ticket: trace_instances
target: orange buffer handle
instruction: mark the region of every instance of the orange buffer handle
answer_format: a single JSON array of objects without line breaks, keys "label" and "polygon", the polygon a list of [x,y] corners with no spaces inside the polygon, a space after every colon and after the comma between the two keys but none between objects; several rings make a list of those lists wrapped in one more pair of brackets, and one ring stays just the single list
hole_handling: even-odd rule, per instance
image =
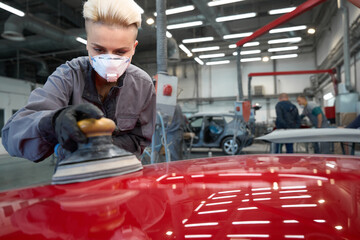
[{"label": "orange buffer handle", "polygon": [[86,137],[107,136],[111,136],[116,127],[115,122],[110,119],[106,118],[102,118],[98,119],[90,118],[92,119],[86,119],[78,121],[78,125],[81,130],[86,136]]}]

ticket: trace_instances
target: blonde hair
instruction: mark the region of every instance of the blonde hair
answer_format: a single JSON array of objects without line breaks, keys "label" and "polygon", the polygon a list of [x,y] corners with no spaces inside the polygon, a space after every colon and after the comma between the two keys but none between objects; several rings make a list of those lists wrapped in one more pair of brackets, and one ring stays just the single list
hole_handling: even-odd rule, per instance
[{"label": "blonde hair", "polygon": [[127,27],[134,24],[139,29],[141,25],[141,15],[139,6],[132,0],[89,0],[85,2],[83,9],[83,15],[86,21],[99,22],[110,25],[119,25]]}]

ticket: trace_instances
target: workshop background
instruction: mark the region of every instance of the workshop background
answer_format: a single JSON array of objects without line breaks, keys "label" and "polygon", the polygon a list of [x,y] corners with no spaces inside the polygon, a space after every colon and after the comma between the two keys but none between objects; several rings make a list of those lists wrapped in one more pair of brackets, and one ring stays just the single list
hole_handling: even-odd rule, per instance
[{"label": "workshop background", "polygon": [[[228,113],[234,110],[234,103],[238,98],[238,78],[236,48],[236,42],[307,1],[301,0],[240,0],[218,5],[219,0],[180,0],[166,1],[167,49],[167,73],[178,78],[179,95],[177,100],[186,116],[201,112]],[[43,85],[48,77],[58,66],[75,57],[87,55],[85,46],[86,38],[82,13],[83,0],[0,0],[0,129],[18,109],[25,105],[31,91]],[[360,110],[358,95],[360,88],[360,8],[345,0],[329,0],[278,27],[279,31],[272,31],[259,37],[241,49],[241,75],[244,98],[248,98],[248,74],[256,72],[291,71],[326,69],[334,68],[337,72],[336,76],[339,94],[354,93],[356,100],[336,111],[339,119],[343,113],[359,114]],[[275,105],[278,101],[278,94],[284,92],[288,93],[291,101],[299,107],[296,102],[296,96],[303,93],[323,107],[334,106],[336,97],[332,77],[328,74],[307,75],[258,76],[252,79],[251,91],[253,104],[263,106],[256,113],[256,126],[264,132],[274,127],[275,113]],[[157,75],[157,60],[156,3],[159,1],[135,0],[142,10],[142,25],[138,37],[139,42],[132,63],[143,69],[151,76]],[[3,3],[21,11],[19,16],[3,9]],[[7,160],[5,149],[0,144],[0,156]],[[180,8],[185,12],[173,13]],[[184,27],[184,23],[193,25]],[[344,39],[347,44],[344,48]]]}]

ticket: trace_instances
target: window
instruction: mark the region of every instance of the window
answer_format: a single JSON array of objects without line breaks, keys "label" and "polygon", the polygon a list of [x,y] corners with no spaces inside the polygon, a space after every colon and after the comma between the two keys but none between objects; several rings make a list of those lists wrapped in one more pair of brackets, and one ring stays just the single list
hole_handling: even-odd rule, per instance
[{"label": "window", "polygon": [[[4,126],[4,121],[5,123],[4,118],[4,109],[0,109],[0,131]],[[1,136],[1,130],[0,132],[0,138]]]}]

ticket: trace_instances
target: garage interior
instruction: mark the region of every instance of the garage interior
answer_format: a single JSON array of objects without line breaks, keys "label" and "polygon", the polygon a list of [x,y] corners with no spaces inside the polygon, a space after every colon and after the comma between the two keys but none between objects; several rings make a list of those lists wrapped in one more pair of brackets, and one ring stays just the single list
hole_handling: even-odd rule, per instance
[{"label": "garage interior", "polygon": [[[156,19],[157,5],[165,4],[167,11],[163,19],[167,38],[162,41],[166,54],[165,68],[168,75],[177,77],[177,102],[187,118],[200,113],[212,113],[221,114],[234,113],[234,102],[249,99],[251,94],[252,105],[260,108],[254,112],[254,136],[259,137],[274,130],[276,116],[275,107],[280,93],[287,93],[301,114],[301,109],[295,100],[298,95],[303,94],[316,103],[332,118],[331,127],[346,126],[360,113],[359,93],[360,89],[360,10],[355,1],[283,0],[256,0],[228,1],[220,5],[221,0],[206,1],[202,0],[160,1],[135,0],[142,10],[142,25],[139,31],[137,49],[131,63],[145,70],[152,77],[159,73],[157,18]],[[86,56],[86,36],[82,14],[83,0],[9,0],[0,2],[10,6],[25,14],[21,16],[5,10],[0,4],[0,129],[4,126],[7,120],[18,110],[26,105],[30,92],[44,84],[47,78],[59,65],[79,56]],[[50,182],[55,160],[51,157],[40,163],[35,164],[27,160],[9,156],[0,144],[0,190]],[[289,13],[304,3],[314,4],[314,7],[254,39],[239,48],[236,44],[285,14]],[[223,151],[219,148],[208,147],[192,148],[187,147],[183,159],[223,156]],[[239,154],[265,154],[270,152],[270,145],[263,142],[254,140],[253,144],[243,148]],[[332,69],[334,74],[319,73],[256,76],[256,73],[317,70]],[[308,145],[295,145],[296,152],[309,153]],[[193,23],[185,28],[183,23]]]}]

